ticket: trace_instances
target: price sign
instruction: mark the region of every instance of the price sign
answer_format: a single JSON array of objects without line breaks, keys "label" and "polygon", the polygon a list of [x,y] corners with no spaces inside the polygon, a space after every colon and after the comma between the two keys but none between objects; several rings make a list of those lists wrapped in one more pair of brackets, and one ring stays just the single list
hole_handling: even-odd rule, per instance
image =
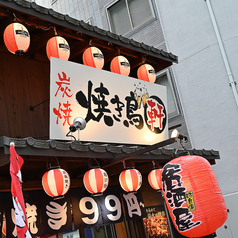
[{"label": "price sign", "polygon": [[83,193],[82,189],[77,189],[73,190],[73,196],[71,197],[75,227],[77,229],[84,227],[98,226],[104,224],[115,223],[123,221],[122,204],[121,206],[120,195],[119,190],[113,187],[111,187],[106,190],[102,196],[94,197],[90,194],[85,191]]}]

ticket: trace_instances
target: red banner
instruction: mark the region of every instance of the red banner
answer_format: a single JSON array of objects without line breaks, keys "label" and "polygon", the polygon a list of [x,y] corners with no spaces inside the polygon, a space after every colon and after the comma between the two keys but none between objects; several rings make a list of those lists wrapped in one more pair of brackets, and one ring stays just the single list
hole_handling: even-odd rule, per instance
[{"label": "red banner", "polygon": [[22,190],[22,183],[21,168],[24,162],[22,158],[16,153],[13,142],[12,144],[11,142],[10,151],[10,172],[12,180],[11,186],[11,190],[14,208],[15,210],[15,220],[17,228],[17,237],[20,238],[31,238],[31,236],[28,230],[27,218],[25,209],[25,205]]}]

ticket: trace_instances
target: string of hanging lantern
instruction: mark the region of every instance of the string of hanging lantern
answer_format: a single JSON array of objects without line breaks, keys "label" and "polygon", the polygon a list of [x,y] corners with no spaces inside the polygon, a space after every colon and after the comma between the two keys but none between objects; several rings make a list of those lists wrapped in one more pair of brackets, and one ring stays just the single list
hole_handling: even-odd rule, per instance
[{"label": "string of hanging lantern", "polygon": [[[13,13],[14,17],[14,22],[9,25],[5,28],[3,36],[5,45],[8,51],[16,55],[21,56],[26,53],[30,46],[30,34],[28,30]],[[69,60],[70,54],[70,47],[66,39],[58,34],[55,27],[52,26],[48,28],[40,27],[26,23],[27,25],[36,27],[46,31],[52,28],[54,29],[55,35],[48,40],[46,44],[46,54],[49,60],[52,57],[58,58],[64,60]],[[103,69],[104,65],[104,56],[102,52],[99,48],[92,45],[92,40],[90,40],[89,45],[83,52],[82,60],[84,65],[100,69]],[[120,53],[120,49],[118,49],[118,55],[114,57],[111,61],[110,66],[110,71],[114,73],[120,74],[125,76],[129,76],[131,68],[128,59]],[[154,68],[150,65],[145,62],[144,58],[142,64],[137,70],[137,79],[153,83],[155,82],[156,76]]]}]

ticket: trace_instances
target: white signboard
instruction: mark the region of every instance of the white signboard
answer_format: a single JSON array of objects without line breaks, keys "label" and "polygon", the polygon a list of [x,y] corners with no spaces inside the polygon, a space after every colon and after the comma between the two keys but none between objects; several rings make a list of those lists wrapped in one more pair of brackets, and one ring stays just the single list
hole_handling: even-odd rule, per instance
[{"label": "white signboard", "polygon": [[77,132],[70,134],[81,141],[117,143],[142,144],[146,145],[153,144],[168,138],[168,125],[167,102],[166,87],[148,82],[83,65],[55,58],[51,58],[51,74],[50,97],[50,139],[71,140],[71,137],[66,136],[69,131],[69,127],[73,124],[73,120],[77,117],[83,117],[86,121],[86,128],[80,131],[80,139]]}]

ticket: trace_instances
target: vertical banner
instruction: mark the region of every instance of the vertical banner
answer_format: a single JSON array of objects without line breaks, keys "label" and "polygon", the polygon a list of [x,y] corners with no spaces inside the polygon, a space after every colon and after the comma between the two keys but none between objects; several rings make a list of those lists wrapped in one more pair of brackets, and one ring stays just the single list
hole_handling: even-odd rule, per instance
[{"label": "vertical banner", "polygon": [[15,220],[17,227],[16,231],[17,233],[17,237],[20,238],[31,238],[31,236],[28,230],[27,218],[25,209],[25,205],[22,190],[22,183],[21,168],[24,162],[22,158],[16,153],[13,142],[10,145],[10,172],[12,181],[11,182],[11,187],[12,199],[14,207],[14,214]]},{"label": "vertical banner", "polygon": [[142,195],[139,189],[137,192],[131,193],[124,193],[122,194],[124,206],[125,208],[126,220],[130,220],[141,219],[144,217],[146,217],[146,213],[142,196]]},{"label": "vertical banner", "polygon": [[[54,234],[68,231],[72,230],[72,220],[70,204],[70,198],[65,196],[65,198],[55,200],[47,195],[44,191],[31,191],[24,193],[26,208],[27,219],[29,230],[32,236],[40,236]],[[10,202],[6,202],[5,206],[6,212],[7,237],[11,238],[17,237],[16,228],[16,222],[14,216],[14,210]]]},{"label": "vertical banner", "polygon": [[48,196],[45,198],[42,209],[41,215],[42,225],[45,229],[44,230],[45,234],[54,234],[68,231],[72,230],[72,219],[70,202],[70,198],[68,194],[66,193],[63,198],[59,199],[55,199]]},{"label": "vertical banner", "polygon": [[[24,193],[25,207],[27,217],[28,229],[32,236],[44,234],[44,227],[41,227],[40,220],[40,213],[41,209],[40,205],[41,201],[40,197],[42,197],[42,192],[39,192],[35,191],[37,192]],[[17,224],[15,218],[15,212],[13,207],[11,203],[10,202],[6,202],[5,206],[6,212],[5,211],[7,230],[6,229],[7,237],[13,237],[11,238],[17,237]],[[11,197],[9,195],[9,197],[6,201]]]},{"label": "vertical banner", "polygon": [[[28,191],[24,193],[26,208],[27,221],[30,233],[33,237],[37,236],[37,237],[67,232],[72,231],[72,224],[74,221],[74,229],[89,228],[108,224],[123,223],[124,219],[124,215],[122,206],[124,205],[124,209],[127,220],[140,219],[147,216],[146,214],[142,197],[141,192],[122,194],[122,190],[120,186],[111,186],[100,196],[93,196],[84,188],[72,188],[65,194],[64,198],[56,199],[49,197],[43,190],[39,191]],[[4,204],[6,216],[7,232],[7,238],[17,238],[17,228],[14,209],[11,200],[11,193],[6,193]],[[118,226],[117,228],[125,235],[125,227],[121,224],[120,230]]]}]

